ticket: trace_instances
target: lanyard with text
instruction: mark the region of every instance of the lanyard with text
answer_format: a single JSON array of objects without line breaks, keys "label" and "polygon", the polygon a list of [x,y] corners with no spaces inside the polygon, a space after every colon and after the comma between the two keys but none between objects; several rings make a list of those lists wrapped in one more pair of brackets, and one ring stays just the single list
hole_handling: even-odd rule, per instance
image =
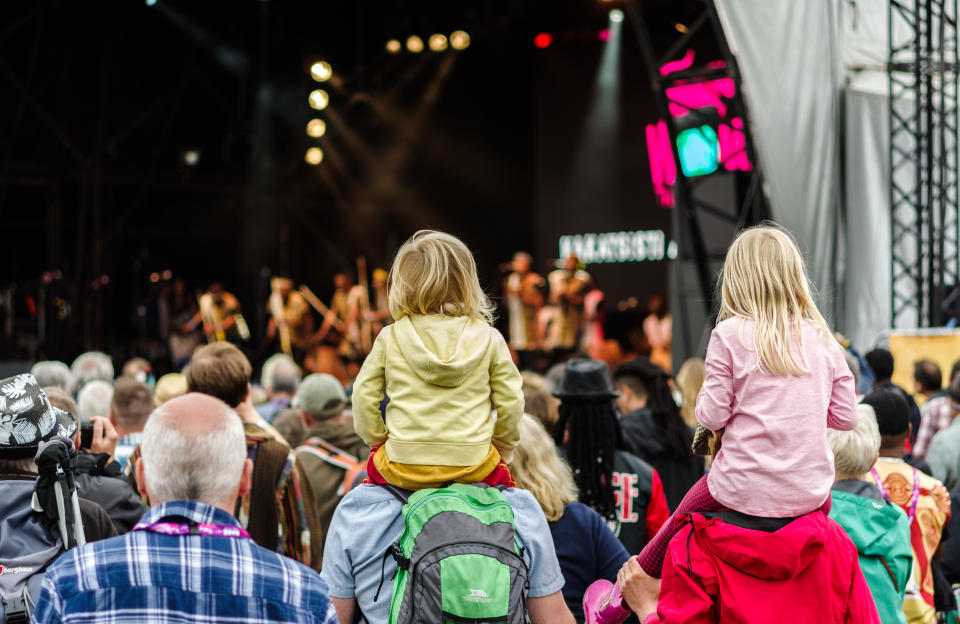
[{"label": "lanyard with text", "polygon": [[[908,512],[908,520],[911,524],[915,516],[918,502],[920,488],[918,470],[913,467],[913,488],[910,505]],[[871,473],[877,486],[880,491],[883,498],[886,502],[892,502],[886,488],[876,468],[871,468]]]},{"label": "lanyard with text", "polygon": [[161,521],[153,523],[139,522],[131,530],[136,531],[144,530],[159,534],[176,536],[185,535],[195,535],[244,539],[252,539],[246,530],[239,526],[204,523],[183,523],[167,522]]}]

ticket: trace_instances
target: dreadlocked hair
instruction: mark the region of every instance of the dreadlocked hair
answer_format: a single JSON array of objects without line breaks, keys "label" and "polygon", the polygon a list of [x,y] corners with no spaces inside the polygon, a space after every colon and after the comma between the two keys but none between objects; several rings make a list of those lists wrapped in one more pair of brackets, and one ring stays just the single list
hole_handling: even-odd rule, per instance
[{"label": "dreadlocked hair", "polygon": [[665,441],[672,456],[678,459],[688,458],[691,454],[692,434],[690,428],[684,421],[680,409],[674,399],[669,385],[670,375],[660,367],[641,358],[629,363],[629,370],[620,375],[615,375],[615,381],[626,381],[633,376],[646,390],[647,406],[652,412],[654,423],[663,432]]},{"label": "dreadlocked hair", "polygon": [[621,430],[612,404],[608,401],[564,401],[559,408],[559,419],[553,431],[554,438],[558,445],[562,444],[565,430],[568,434],[566,445],[566,457],[573,470],[575,482],[579,491],[579,502],[592,508],[605,518],[612,519],[617,515],[612,481],[615,451],[623,447]]}]

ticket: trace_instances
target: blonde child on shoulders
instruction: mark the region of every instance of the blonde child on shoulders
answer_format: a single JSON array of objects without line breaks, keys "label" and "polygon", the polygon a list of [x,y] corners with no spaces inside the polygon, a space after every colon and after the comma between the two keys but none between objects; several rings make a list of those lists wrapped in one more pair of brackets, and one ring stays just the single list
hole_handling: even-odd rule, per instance
[{"label": "blonde child on shoulders", "polygon": [[642,568],[659,579],[667,544],[690,513],[729,510],[757,517],[792,518],[820,509],[829,510],[830,488],[834,478],[834,463],[826,437],[827,428],[851,431],[857,424],[856,399],[853,378],[840,347],[813,300],[802,256],[790,235],[777,226],[761,225],[741,232],[728,250],[721,276],[721,309],[707,349],[705,379],[696,404],[696,418],[702,427],[713,432],[723,429],[722,444],[707,475],[692,487],[671,518],[638,557]]},{"label": "blonde child on shoulders", "polygon": [[[480,287],[474,258],[464,243],[452,235],[423,229],[412,236],[398,251],[389,275],[389,309],[396,322],[383,328],[364,362],[354,385],[352,402],[356,432],[372,448],[367,467],[369,482],[388,483],[407,489],[438,487],[448,482],[514,486],[507,464],[519,439],[518,428],[524,405],[521,378],[502,335],[492,327],[492,304]],[[389,398],[384,422],[379,408],[385,396]]]}]

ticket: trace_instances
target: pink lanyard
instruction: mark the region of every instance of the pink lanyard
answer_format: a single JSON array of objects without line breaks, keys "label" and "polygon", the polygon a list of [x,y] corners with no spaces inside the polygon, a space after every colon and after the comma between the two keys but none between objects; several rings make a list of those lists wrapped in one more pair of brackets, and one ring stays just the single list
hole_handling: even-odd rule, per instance
[{"label": "pink lanyard", "polygon": [[[919,485],[918,470],[913,467],[913,488],[910,505],[908,512],[908,522],[912,523],[915,516],[918,503],[919,493],[920,488]],[[875,467],[870,469],[871,474],[883,498],[887,502],[891,502],[889,495]]]},{"label": "pink lanyard", "polygon": [[251,539],[249,533],[244,529],[238,526],[201,523],[184,524],[160,521],[155,523],[140,522],[133,527],[133,531],[144,530],[165,535],[196,535],[242,539]]}]

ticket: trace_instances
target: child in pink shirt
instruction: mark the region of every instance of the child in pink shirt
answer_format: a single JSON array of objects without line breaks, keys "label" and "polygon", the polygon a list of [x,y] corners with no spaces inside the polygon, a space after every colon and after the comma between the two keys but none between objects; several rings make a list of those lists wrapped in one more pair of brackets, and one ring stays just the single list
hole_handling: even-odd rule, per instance
[{"label": "child in pink shirt", "polygon": [[[647,575],[660,579],[668,542],[685,523],[690,513],[731,509],[751,516],[790,518],[829,507],[829,492],[834,479],[834,460],[826,439],[826,429],[852,430],[857,424],[856,400],[853,377],[843,357],[842,351],[812,298],[802,256],[789,234],[775,226],[761,225],[741,232],[728,250],[721,277],[721,308],[706,354],[706,376],[695,408],[699,424],[711,431],[724,430],[722,443],[708,474],[692,487],[671,517],[637,557]],[[587,591],[584,602],[588,622],[620,622],[625,616],[617,586],[608,594],[599,581]]]},{"label": "child in pink shirt", "polygon": [[856,401],[853,377],[838,345],[812,298],[802,257],[790,235],[775,226],[759,226],[743,231],[729,248],[722,272],[720,313],[707,350],[705,379],[695,408],[699,424],[711,431],[724,430],[722,444],[707,475],[692,487],[673,515],[638,557],[646,573],[659,579],[667,545],[690,512],[730,509],[752,516],[786,518],[804,515],[828,504],[834,473],[833,457],[826,439],[826,429],[852,430],[857,424]]}]

